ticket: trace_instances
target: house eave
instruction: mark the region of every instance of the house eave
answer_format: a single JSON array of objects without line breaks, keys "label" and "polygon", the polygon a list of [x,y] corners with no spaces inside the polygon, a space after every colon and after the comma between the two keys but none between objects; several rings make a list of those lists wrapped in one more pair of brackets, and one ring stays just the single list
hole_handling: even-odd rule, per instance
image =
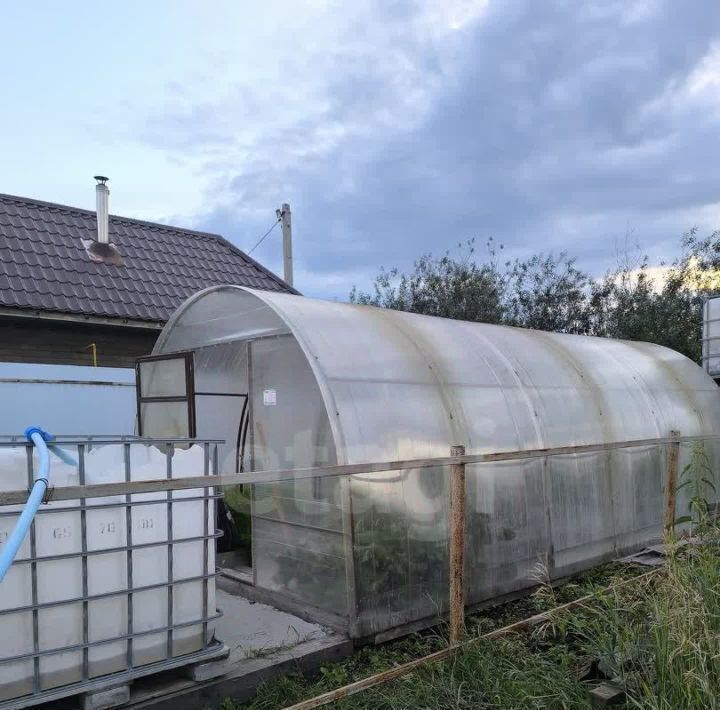
[{"label": "house eave", "polygon": [[160,331],[164,327],[164,322],[152,321],[114,317],[108,317],[91,315],[28,309],[0,307],[0,318],[18,318],[88,324]]}]

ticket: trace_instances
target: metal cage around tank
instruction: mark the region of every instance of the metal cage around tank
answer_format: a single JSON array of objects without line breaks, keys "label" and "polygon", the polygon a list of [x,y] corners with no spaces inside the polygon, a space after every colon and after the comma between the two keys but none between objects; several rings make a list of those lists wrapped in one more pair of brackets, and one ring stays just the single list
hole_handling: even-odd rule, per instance
[{"label": "metal cage around tank", "polygon": [[[0,708],[6,710],[47,702],[217,656],[224,649],[214,638],[214,623],[220,616],[215,607],[215,500],[221,495],[211,485],[217,469],[218,440],[158,439],[123,436],[61,436],[52,442],[77,459],[74,472],[53,461],[61,473],[52,478],[46,503],[39,509],[25,542],[4,581],[0,609],[0,626],[4,628],[0,665]],[[207,477],[207,487],[181,492],[165,492],[52,502],[52,485],[83,485],[97,481],[137,481],[139,472],[143,479],[173,478],[181,474]],[[7,464],[9,451],[25,458],[25,485],[33,486],[33,445],[17,437],[0,438],[0,458]],[[0,510],[0,537],[5,539],[19,513],[17,506],[2,506]],[[21,480],[3,475],[3,489],[21,488]],[[94,454],[100,454],[96,474],[87,474]],[[185,470],[178,474],[175,461],[183,453]],[[195,534],[183,537],[181,528],[188,526],[187,516]],[[107,545],[98,541],[98,534],[112,533]],[[145,568],[149,559],[160,561],[151,572]],[[74,637],[73,643],[53,643],[53,639]],[[116,475],[108,479],[108,460]],[[193,551],[191,563],[186,561],[189,545]],[[138,461],[142,461],[141,472],[133,470]],[[112,632],[98,628],[115,625]],[[191,567],[189,575],[178,569]],[[9,649],[26,648],[18,654]]]}]

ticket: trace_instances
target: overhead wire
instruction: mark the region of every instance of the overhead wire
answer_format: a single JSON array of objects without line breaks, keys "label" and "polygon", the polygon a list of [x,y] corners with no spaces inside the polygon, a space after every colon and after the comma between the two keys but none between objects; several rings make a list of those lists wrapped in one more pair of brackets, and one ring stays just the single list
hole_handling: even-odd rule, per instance
[{"label": "overhead wire", "polygon": [[256,243],[246,254],[251,255],[253,252],[265,239],[281,221],[281,215],[276,220],[272,225],[260,238]]}]

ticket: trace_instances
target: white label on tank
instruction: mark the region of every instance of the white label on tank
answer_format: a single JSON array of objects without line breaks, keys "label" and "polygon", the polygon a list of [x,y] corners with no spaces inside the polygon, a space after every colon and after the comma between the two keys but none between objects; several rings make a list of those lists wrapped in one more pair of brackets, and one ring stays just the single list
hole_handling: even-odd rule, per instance
[{"label": "white label on tank", "polygon": [[277,394],[275,389],[268,389],[263,391],[263,402],[265,406],[275,406],[277,402]]}]

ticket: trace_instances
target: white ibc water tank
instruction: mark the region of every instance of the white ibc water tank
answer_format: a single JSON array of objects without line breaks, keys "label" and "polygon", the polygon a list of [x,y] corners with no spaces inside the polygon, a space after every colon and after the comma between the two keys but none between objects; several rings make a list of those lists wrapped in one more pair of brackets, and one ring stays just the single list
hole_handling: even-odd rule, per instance
[{"label": "white ibc water tank", "polygon": [[[174,491],[170,507],[166,493],[132,495],[129,510],[125,496],[87,499],[84,514],[78,501],[58,501],[42,505],[35,522],[35,564],[30,563],[33,542],[29,534],[0,588],[0,625],[4,642],[0,646],[0,701],[120,671],[203,649],[213,636],[214,624],[202,622],[215,614],[214,557],[214,533],[214,505],[210,498],[205,520],[202,490]],[[130,480],[165,479],[168,469],[168,456],[153,446],[115,444],[94,448],[83,455],[86,484],[126,481],[125,450],[129,450]],[[0,448],[0,490],[19,490],[28,486],[26,447]],[[171,458],[172,478],[202,475],[206,455],[202,446],[193,446],[187,450],[175,450]],[[79,485],[80,471],[52,456],[51,461],[51,485]],[[39,656],[38,687],[33,687],[35,669],[32,657],[3,663],[3,659],[33,654],[35,642],[41,655],[59,648],[83,646],[87,634],[87,657],[81,648]],[[0,543],[4,542],[13,528],[21,506],[0,508]],[[37,578],[34,592],[33,571]]]}]

